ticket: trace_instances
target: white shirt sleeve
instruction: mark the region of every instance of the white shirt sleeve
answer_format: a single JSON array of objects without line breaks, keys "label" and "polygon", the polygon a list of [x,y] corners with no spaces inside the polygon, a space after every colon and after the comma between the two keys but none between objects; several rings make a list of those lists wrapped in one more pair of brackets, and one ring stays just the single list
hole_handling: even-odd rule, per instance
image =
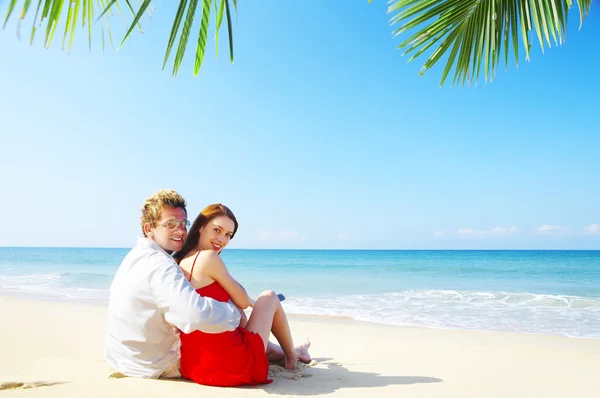
[{"label": "white shirt sleeve", "polygon": [[173,262],[166,261],[155,270],[151,280],[151,290],[159,308],[164,311],[165,320],[185,333],[190,333],[197,330],[207,333],[219,333],[233,330],[239,325],[240,317],[239,311],[233,305],[200,296],[194,289],[184,275],[180,268]]}]

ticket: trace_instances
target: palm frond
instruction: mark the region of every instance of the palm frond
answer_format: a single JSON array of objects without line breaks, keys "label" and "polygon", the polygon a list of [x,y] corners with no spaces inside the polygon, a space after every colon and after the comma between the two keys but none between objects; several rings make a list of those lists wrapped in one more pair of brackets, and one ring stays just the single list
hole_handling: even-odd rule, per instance
[{"label": "palm frond", "polygon": [[[403,55],[412,53],[409,62],[431,49],[428,59],[424,63],[420,73],[424,73],[446,56],[446,65],[442,73],[441,86],[454,68],[453,84],[464,84],[478,79],[482,67],[486,81],[494,79],[503,51],[505,67],[508,68],[512,41],[512,53],[518,67],[519,55],[519,35],[523,45],[526,60],[530,59],[532,35],[536,35],[542,51],[553,42],[558,45],[565,41],[569,10],[573,5],[573,0],[392,0],[387,12],[394,14],[390,24],[399,25],[394,32],[395,36],[415,31],[398,46],[407,49]],[[87,28],[89,47],[91,51],[93,21],[99,22],[103,17],[111,46],[112,40],[109,21],[114,6],[122,16],[118,0],[10,0],[3,27],[7,24],[18,4],[23,3],[19,18],[23,19],[32,11],[31,3],[37,1],[30,38],[31,44],[39,27],[45,26],[44,47],[50,47],[61,18],[66,20],[62,37],[62,47],[66,47],[71,51],[75,30],[80,20],[82,28]],[[225,13],[228,32],[230,59],[233,63],[233,29],[230,8],[238,9],[236,0],[180,0],[167,44],[163,65],[165,69],[178,36],[177,50],[173,62],[173,76],[178,74],[187,46],[196,13],[200,13],[201,19],[196,48],[196,54],[193,72],[197,75],[204,59],[211,9],[214,1],[216,51],[218,55],[218,34]],[[133,21],[127,29],[121,45],[128,39],[136,26],[142,31],[140,19],[152,9],[151,0],[140,0],[140,4],[136,6],[129,0],[120,0],[125,2],[133,17]],[[575,0],[579,9],[581,24],[588,14],[592,0]],[[104,25],[102,25],[102,41],[104,46]]]},{"label": "palm frond", "polygon": [[[105,32],[112,47],[112,35],[109,21],[113,15],[113,10],[115,6],[122,18],[121,8],[118,0],[10,0],[3,24],[4,29],[21,2],[22,7],[18,17],[20,22],[32,13],[33,8],[31,2],[36,3],[29,43],[33,43],[37,30],[43,27],[45,32],[44,39],[44,47],[49,48],[54,38],[59,25],[64,26],[62,33],[62,48],[67,48],[71,52],[76,29],[78,25],[87,30],[88,44],[90,51],[92,47],[92,28],[95,23],[101,25],[101,43],[104,50]],[[173,47],[177,48],[173,63],[173,76],[177,75],[184,57],[196,13],[200,11],[201,19],[196,48],[196,56],[193,70],[194,76],[198,74],[204,58],[208,34],[212,2],[215,2],[216,27],[215,38],[218,52],[218,33],[225,13],[227,20],[230,54],[231,63],[233,60],[233,32],[231,20],[230,0],[180,0],[167,44],[163,64],[164,69],[171,55]],[[132,22],[127,26],[125,35],[120,43],[119,48],[123,45],[136,27],[142,32],[141,21],[145,14],[151,15],[152,9],[152,0],[140,0],[136,3],[130,0],[120,0],[124,1],[133,18]],[[233,0],[234,8],[237,8],[237,0]],[[201,1],[201,7],[197,7],[199,1]],[[176,45],[178,35],[180,39]]]},{"label": "palm frond", "polygon": [[[565,41],[569,10],[573,5],[572,0],[392,0],[387,12],[393,15],[390,21],[391,25],[399,25],[394,32],[394,36],[402,35],[409,31],[414,32],[400,43],[399,48],[407,48],[403,55],[415,52],[409,61],[414,60],[428,50],[433,49],[420,71],[421,75],[430,69],[448,53],[440,84],[442,86],[453,68],[454,70],[453,84],[462,84],[477,81],[482,67],[485,75],[485,81],[491,81],[495,76],[503,51],[505,67],[508,68],[509,58],[511,50],[518,67],[519,53],[519,31],[524,48],[526,61],[530,59],[531,37],[534,29],[542,50],[554,43],[558,46]],[[579,10],[581,24],[588,14],[592,0],[576,0]]]},{"label": "palm frond", "polygon": [[[70,53],[74,36],[79,21],[83,29],[87,24],[90,50],[92,41],[92,32],[91,27],[94,15],[105,9],[111,0],[26,0],[22,1],[16,0],[11,0],[3,25],[4,30],[10,18],[14,15],[13,11],[17,8],[18,3],[23,3],[18,17],[19,23],[23,20],[35,10],[33,17],[32,27],[29,40],[32,45],[38,29],[44,28],[44,32],[43,44],[46,49],[50,47],[59,26],[64,26],[62,37],[62,48],[67,47]],[[38,4],[31,8],[32,4]]]}]

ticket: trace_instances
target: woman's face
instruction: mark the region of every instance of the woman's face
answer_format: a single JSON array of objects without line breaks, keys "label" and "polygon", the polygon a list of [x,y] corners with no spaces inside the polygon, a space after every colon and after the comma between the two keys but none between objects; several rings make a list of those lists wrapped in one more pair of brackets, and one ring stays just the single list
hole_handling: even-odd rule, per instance
[{"label": "woman's face", "polygon": [[200,239],[199,241],[201,250],[212,250],[219,252],[226,246],[227,246],[232,237],[235,226],[234,221],[225,216],[219,216],[212,219],[204,226],[200,230]]}]

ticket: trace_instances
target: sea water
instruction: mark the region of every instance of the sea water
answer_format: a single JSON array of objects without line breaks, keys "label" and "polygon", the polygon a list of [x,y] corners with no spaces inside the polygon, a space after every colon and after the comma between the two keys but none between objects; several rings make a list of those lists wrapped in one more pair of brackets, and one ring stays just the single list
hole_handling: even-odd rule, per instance
[{"label": "sea water", "polygon": [[[301,250],[254,250],[226,249],[221,255],[234,277],[255,297],[263,290],[272,289],[285,295],[284,307],[287,313],[344,316],[358,320],[394,325],[409,325],[451,329],[537,333],[575,337],[600,338],[600,251],[427,251]],[[0,248],[0,294],[58,300],[106,302],[112,278],[128,249],[64,248]]]}]

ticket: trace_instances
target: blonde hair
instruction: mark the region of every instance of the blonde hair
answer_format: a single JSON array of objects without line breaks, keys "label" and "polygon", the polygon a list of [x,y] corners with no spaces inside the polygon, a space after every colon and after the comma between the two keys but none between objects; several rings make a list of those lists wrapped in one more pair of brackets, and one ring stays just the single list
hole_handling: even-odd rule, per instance
[{"label": "blonde hair", "polygon": [[141,222],[142,231],[145,237],[147,236],[144,228],[144,224],[148,223],[151,227],[155,227],[158,220],[160,219],[162,211],[167,207],[174,208],[182,208],[187,214],[186,203],[183,197],[175,191],[173,190],[162,189],[144,201],[141,211],[142,211]]}]

